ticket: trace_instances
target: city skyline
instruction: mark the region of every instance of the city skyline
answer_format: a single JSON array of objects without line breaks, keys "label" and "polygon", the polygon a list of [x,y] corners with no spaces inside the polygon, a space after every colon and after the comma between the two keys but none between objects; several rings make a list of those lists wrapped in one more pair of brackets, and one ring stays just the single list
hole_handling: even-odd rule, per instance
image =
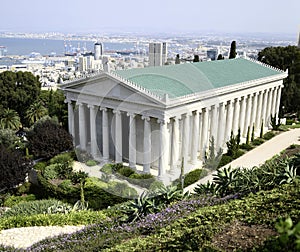
[{"label": "city skyline", "polygon": [[155,0],[145,3],[135,0],[122,1],[114,0],[105,2],[94,0],[77,1],[69,0],[60,1],[56,0],[49,1],[40,1],[34,0],[22,1],[19,0],[15,1],[5,1],[2,5],[2,12],[0,16],[0,32],[74,32],[78,33],[97,32],[137,32],[150,33],[173,32],[222,32],[233,33],[237,32],[252,33],[276,33],[293,34],[298,33],[300,26],[300,21],[297,13],[300,8],[300,2],[297,0],[289,0],[284,6],[280,3],[269,0],[262,1],[254,0],[250,2],[233,0],[227,1],[214,0],[207,2],[192,0],[183,1],[175,0],[167,0],[163,1]]}]

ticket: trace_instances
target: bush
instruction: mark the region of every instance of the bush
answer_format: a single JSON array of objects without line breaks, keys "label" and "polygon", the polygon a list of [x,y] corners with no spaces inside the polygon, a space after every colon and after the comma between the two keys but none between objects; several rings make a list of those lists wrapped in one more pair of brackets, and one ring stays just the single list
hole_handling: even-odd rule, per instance
[{"label": "bush", "polygon": [[29,195],[15,196],[13,195],[9,197],[5,200],[3,205],[6,207],[12,207],[22,202],[34,201],[36,199],[35,196],[36,195],[31,194],[27,194]]},{"label": "bush", "polygon": [[108,174],[112,174],[113,172],[112,168],[112,164],[106,164],[99,170],[102,171],[104,173]]},{"label": "bush", "polygon": [[111,164],[112,170],[113,172],[117,172],[124,167],[122,163],[117,163],[115,164]]},{"label": "bush", "polygon": [[149,189],[150,185],[155,181],[156,181],[155,177],[151,174],[143,173],[144,174],[132,173],[134,174],[130,175],[129,179],[127,179],[130,183],[143,187]]},{"label": "bush", "polygon": [[119,174],[126,177],[130,177],[131,175],[135,173],[136,172],[132,169],[128,167],[124,167],[118,170],[118,172]]},{"label": "bush", "polygon": [[67,163],[68,165],[72,165],[74,160],[73,159],[71,153],[61,153],[63,154],[59,154],[54,157],[50,159],[49,163],[52,164],[65,164]]},{"label": "bush", "polygon": [[64,180],[57,186],[60,188],[65,191],[67,191],[71,189],[72,186],[73,188],[73,184],[71,180],[67,179],[65,180]]},{"label": "bush", "polygon": [[152,182],[149,188],[149,191],[154,191],[154,192],[163,186],[164,186],[163,182],[159,181],[155,180],[157,181]]},{"label": "bush", "polygon": [[50,200],[39,200],[24,202],[22,202],[14,206],[3,214],[3,217],[15,216],[20,215],[30,215],[47,213],[49,207],[53,206],[54,205],[67,205],[67,204],[57,200],[52,199]]},{"label": "bush", "polygon": [[57,168],[58,164],[52,164],[48,166],[44,169],[43,174],[44,178],[48,180],[56,179],[60,176],[59,175],[57,171]]},{"label": "bush", "polygon": [[108,184],[108,192],[121,197],[128,198],[134,198],[138,196],[137,191],[133,188],[129,187],[126,183],[112,182]]},{"label": "bush", "polygon": [[233,159],[232,157],[225,154],[223,154],[218,166],[218,168],[222,167],[227,164],[231,162]]},{"label": "bush", "polygon": [[240,145],[240,148],[247,151],[254,149],[252,148],[254,147],[249,144],[244,143]]},{"label": "bush", "polygon": [[268,132],[263,135],[263,139],[268,140],[269,140],[275,136],[275,133],[271,131]]},{"label": "bush", "polygon": [[96,166],[97,164],[98,163],[94,160],[88,160],[86,163],[87,166]]},{"label": "bush", "polygon": [[202,169],[196,169],[186,174],[184,178],[184,187],[186,187],[196,182],[207,175],[207,171]]},{"label": "bush", "polygon": [[21,195],[28,194],[30,191],[31,187],[31,183],[29,182],[25,182],[17,188],[16,195]]},{"label": "bush", "polygon": [[37,214],[25,216],[23,215],[19,215],[2,218],[0,218],[0,230],[20,227],[39,226],[54,226],[59,225],[57,226],[72,225],[87,225],[91,224],[98,223],[106,219],[106,215],[101,211],[92,211],[84,210],[86,211],[72,212],[68,214]]},{"label": "bush", "polygon": [[264,144],[264,139],[258,138],[257,138],[253,140],[252,143],[253,145],[257,146],[262,144],[263,142]]},{"label": "bush", "polygon": [[32,167],[36,170],[43,171],[47,165],[47,163],[45,162],[39,162],[37,163]]}]

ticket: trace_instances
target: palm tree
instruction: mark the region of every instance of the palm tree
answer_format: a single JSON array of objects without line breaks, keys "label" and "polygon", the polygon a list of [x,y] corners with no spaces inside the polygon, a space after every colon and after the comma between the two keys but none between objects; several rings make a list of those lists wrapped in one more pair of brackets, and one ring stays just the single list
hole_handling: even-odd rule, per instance
[{"label": "palm tree", "polygon": [[18,114],[15,110],[7,108],[8,109],[4,109],[1,116],[0,124],[0,128],[5,129],[7,129],[18,130],[21,125],[20,118]]},{"label": "palm tree", "polygon": [[43,117],[49,114],[47,108],[44,107],[41,101],[39,101],[30,105],[30,106],[26,112],[26,120],[27,118],[32,125],[34,123]]}]

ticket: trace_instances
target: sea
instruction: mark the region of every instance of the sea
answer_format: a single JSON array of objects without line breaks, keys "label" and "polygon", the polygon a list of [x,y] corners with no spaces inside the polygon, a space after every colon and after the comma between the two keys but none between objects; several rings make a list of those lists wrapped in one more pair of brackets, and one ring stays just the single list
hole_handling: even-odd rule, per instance
[{"label": "sea", "polygon": [[[74,40],[70,41],[49,39],[22,38],[0,38],[0,46],[5,46],[7,51],[6,54],[7,56],[11,55],[28,56],[32,53],[39,53],[44,56],[49,55],[64,55],[65,51],[65,46],[77,48],[78,47],[82,48],[85,47],[87,51],[93,51],[94,43],[96,42],[90,41],[80,41]],[[104,50],[133,50],[136,43],[130,42],[105,42],[104,45]]]}]

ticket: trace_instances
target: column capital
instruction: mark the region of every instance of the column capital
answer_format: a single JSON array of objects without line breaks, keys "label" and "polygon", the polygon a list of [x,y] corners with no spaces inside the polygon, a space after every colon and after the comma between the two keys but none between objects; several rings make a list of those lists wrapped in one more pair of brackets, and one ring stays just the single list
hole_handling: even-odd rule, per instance
[{"label": "column capital", "polygon": [[78,106],[82,106],[85,105],[81,102],[76,102],[76,105]]},{"label": "column capital", "polygon": [[91,109],[96,109],[97,106],[96,105],[88,104],[87,107]]},{"label": "column capital", "polygon": [[105,107],[101,107],[99,108],[101,112],[102,111],[106,112],[107,110],[107,108]]},{"label": "column capital", "polygon": [[161,125],[162,125],[166,124],[170,122],[170,119],[168,118],[164,119],[157,119],[157,123]]},{"label": "column capital", "polygon": [[135,113],[131,112],[127,112],[127,116],[134,118],[136,115]]},{"label": "column capital", "polygon": [[145,115],[142,115],[141,119],[149,122],[150,121],[150,117]]},{"label": "column capital", "polygon": [[179,122],[180,119],[182,119],[177,116],[170,118],[175,122]]},{"label": "column capital", "polygon": [[64,103],[72,104],[72,100],[68,99],[66,99],[65,98]]},{"label": "column capital", "polygon": [[114,114],[121,115],[122,112],[120,110],[114,109],[113,112]]}]

